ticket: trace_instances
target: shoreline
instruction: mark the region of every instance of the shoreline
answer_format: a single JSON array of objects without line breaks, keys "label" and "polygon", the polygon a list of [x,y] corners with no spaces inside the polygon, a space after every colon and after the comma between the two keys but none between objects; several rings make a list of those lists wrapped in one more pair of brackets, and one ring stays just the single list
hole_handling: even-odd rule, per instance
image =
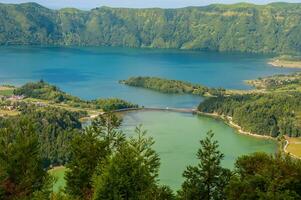
[{"label": "shoreline", "polygon": [[279,144],[278,148],[282,149],[280,150],[282,151],[293,158],[297,159],[301,159],[299,156],[295,155],[287,150],[287,149],[290,144],[289,139],[288,141],[287,136],[283,137],[286,139],[284,140],[285,144],[283,147],[282,143],[284,141],[280,141],[273,137],[265,135],[261,135],[245,131],[237,124],[236,124],[232,121],[232,117],[228,116],[220,115],[216,113],[207,113],[198,111],[197,114],[204,115],[202,116],[207,116],[217,118],[222,120],[228,125],[236,130],[240,134],[246,135],[263,139],[267,139],[277,141],[278,145]]},{"label": "shoreline", "polygon": [[[289,146],[290,142],[288,141],[287,136],[286,136],[284,141],[285,145],[282,144],[283,140],[281,141],[280,141],[276,138],[266,135],[261,135],[243,130],[242,127],[235,123],[233,121],[232,117],[230,116],[221,115],[216,113],[209,113],[192,110],[191,114],[194,114],[206,116],[220,119],[229,126],[233,128],[237,131],[238,134],[254,137],[262,139],[266,139],[276,141],[278,144],[278,149],[279,149],[290,156],[296,159],[301,159],[301,157],[295,155],[288,151],[287,148]],[[134,111],[140,111],[157,110],[173,112],[179,112],[172,109],[166,109],[162,108],[158,109],[150,108],[136,108],[134,109],[125,109],[119,110],[114,113],[124,113]],[[95,116],[90,116],[90,121],[93,117],[97,117]]]},{"label": "shoreline", "polygon": [[288,138],[287,137],[286,135],[285,137],[285,141],[286,143],[283,148],[283,151],[292,157],[296,159],[301,159],[301,157],[296,155],[292,153],[287,150],[288,146],[292,143],[290,143]]},{"label": "shoreline", "polygon": [[274,67],[287,68],[297,69],[301,69],[301,61],[295,61],[283,60],[275,59],[277,60],[272,60],[268,61],[268,64]]},{"label": "shoreline", "polygon": [[241,134],[250,136],[264,139],[268,139],[277,141],[277,138],[276,138],[269,136],[265,135],[261,135],[246,131],[243,130],[242,127],[237,124],[233,122],[232,117],[218,114],[216,113],[208,113],[197,111],[197,115],[198,114],[211,117],[218,118],[222,120],[228,125],[233,128],[239,133]]}]

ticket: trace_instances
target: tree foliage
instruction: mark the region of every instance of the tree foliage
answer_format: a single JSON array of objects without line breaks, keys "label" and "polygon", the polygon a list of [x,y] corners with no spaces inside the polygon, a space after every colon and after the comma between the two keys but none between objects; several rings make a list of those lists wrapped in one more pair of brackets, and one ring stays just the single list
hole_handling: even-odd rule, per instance
[{"label": "tree foliage", "polygon": [[281,200],[296,200],[301,198],[301,163],[299,160],[295,160],[286,155],[284,156],[279,154],[273,157],[263,153],[253,153],[255,154],[243,156],[237,159],[235,170],[236,175],[232,177],[227,187],[227,199],[234,200],[268,199]]},{"label": "tree foliage", "polygon": [[199,160],[199,164],[196,166],[188,166],[183,175],[185,179],[179,192],[179,198],[185,200],[214,200],[225,199],[225,192],[224,190],[230,178],[231,174],[230,170],[221,167],[221,161],[224,156],[218,149],[218,142],[213,140],[214,132],[209,131],[206,138],[200,141],[202,147],[198,150],[197,157]]},{"label": "tree foliage", "polygon": [[230,5],[217,4],[201,7],[192,7],[177,9],[160,9],[156,8],[144,9],[110,8],[106,7],[96,8],[89,11],[83,11],[75,9],[69,9],[51,10],[34,3],[27,3],[17,5],[1,4],[0,9],[0,44],[5,45],[28,45],[76,45],[109,46],[139,47],[193,49],[227,51],[289,53],[300,53],[301,47],[300,22],[301,4],[276,3],[265,5],[257,5],[242,3]]},{"label": "tree foliage", "polygon": [[13,200],[18,199],[23,200],[36,199],[39,197],[46,197],[45,199],[49,198],[51,179],[43,167],[43,161],[41,155],[40,143],[39,142],[38,137],[32,124],[26,117],[17,121],[7,123],[5,127],[0,129],[0,198],[6,200]]},{"label": "tree foliage", "polygon": [[73,112],[62,109],[47,107],[40,108],[36,106],[32,105],[29,106],[26,104],[18,108],[21,110],[21,114],[22,115],[8,118],[0,118],[0,126],[5,127],[7,123],[13,123],[23,118],[27,118],[31,121],[33,130],[37,135],[41,149],[43,162],[43,167],[48,167],[51,165],[62,165],[68,162],[70,154],[69,151],[69,145],[71,140],[75,135],[79,134],[79,130],[81,129],[81,124],[78,119],[83,115],[77,112]]},{"label": "tree foliage", "polygon": [[102,174],[96,177],[95,186],[96,191],[93,199],[97,200],[106,199],[135,200],[152,198],[152,192],[161,190],[161,194],[157,194],[158,199],[165,197],[165,198],[170,199],[170,192],[166,189],[162,189],[157,186],[157,182],[158,172],[160,164],[158,155],[152,148],[154,141],[150,138],[145,138],[145,131],[142,131],[141,127],[136,128],[137,138],[132,138],[127,142],[120,146],[104,168]]},{"label": "tree foliage", "polygon": [[139,106],[120,99],[114,98],[102,99],[98,99],[90,101],[86,101],[79,98],[71,95],[61,90],[56,86],[52,85],[41,80],[42,81],[28,83],[14,90],[14,95],[22,95],[26,98],[32,98],[49,101],[50,104],[61,104],[65,105],[66,104],[74,108],[81,108],[86,109],[84,108],[95,109],[101,109],[106,112],[120,109],[129,108],[136,108]]},{"label": "tree foliage", "polygon": [[225,89],[219,88],[211,88],[197,84],[193,84],[188,82],[176,80],[171,80],[162,78],[154,77],[132,77],[128,79],[119,82],[130,86],[146,88],[146,89],[150,89],[165,93],[176,94],[182,94],[182,93],[198,95],[205,96],[213,96],[222,95],[225,91]]},{"label": "tree foliage", "polygon": [[98,172],[97,167],[101,168],[103,164],[107,162],[107,160],[112,153],[115,147],[116,149],[124,140],[124,136],[118,129],[120,128],[121,122],[115,115],[109,114],[99,116],[93,121],[91,126],[86,128],[83,134],[79,135],[72,140],[70,151],[71,155],[70,161],[67,166],[68,170],[66,174],[66,178],[67,184],[66,189],[67,193],[75,197],[83,199],[91,199],[93,192],[93,177],[95,173],[102,173],[102,171]]},{"label": "tree foliage", "polygon": [[297,92],[288,92],[286,93],[256,94],[255,94],[224,96],[215,97],[207,99],[199,105],[198,109],[203,112],[216,113],[233,117],[233,121],[243,128],[243,130],[252,132],[258,134],[276,137],[281,134],[296,137],[301,135],[300,123],[301,109],[301,94]]}]

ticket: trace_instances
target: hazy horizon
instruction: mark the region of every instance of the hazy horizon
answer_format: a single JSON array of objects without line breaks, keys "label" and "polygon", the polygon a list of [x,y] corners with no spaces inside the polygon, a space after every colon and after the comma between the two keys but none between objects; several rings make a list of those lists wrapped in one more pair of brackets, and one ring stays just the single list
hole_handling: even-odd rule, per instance
[{"label": "hazy horizon", "polygon": [[151,8],[155,7],[164,8],[178,8],[192,6],[204,6],[217,3],[224,4],[246,3],[261,4],[266,4],[276,2],[299,3],[301,3],[301,0],[273,1],[269,0],[250,0],[246,1],[236,0],[217,0],[213,1],[205,0],[206,1],[190,0],[185,1],[179,0],[167,0],[163,1],[155,0],[146,0],[138,2],[134,0],[123,1],[125,0],[91,0],[88,2],[85,0],[51,0],[53,1],[45,0],[35,0],[31,1],[21,0],[2,0],[0,3],[12,3],[16,4],[30,2],[34,2],[50,8],[57,9],[68,7],[71,7],[81,9],[91,9],[97,7],[105,6],[114,7],[139,8]]}]

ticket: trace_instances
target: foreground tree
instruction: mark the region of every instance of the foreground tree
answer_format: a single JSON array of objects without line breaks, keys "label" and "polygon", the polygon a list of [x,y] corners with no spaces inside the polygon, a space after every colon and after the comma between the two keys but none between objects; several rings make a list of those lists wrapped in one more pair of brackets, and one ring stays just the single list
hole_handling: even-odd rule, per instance
[{"label": "foreground tree", "polygon": [[84,132],[84,133],[74,138],[72,142],[70,150],[71,152],[71,157],[70,161],[67,166],[68,170],[65,177],[67,182],[66,187],[66,192],[75,198],[86,199],[91,199],[93,193],[92,180],[93,176],[96,171],[97,166],[105,163],[112,151],[124,141],[124,136],[119,130],[122,121],[112,114],[107,114],[100,116],[93,121],[91,126],[87,127]]},{"label": "foreground tree", "polygon": [[288,156],[279,154],[273,157],[264,153],[255,153],[253,154],[240,157],[236,162],[236,167],[235,169],[236,175],[232,177],[227,189],[227,197],[231,200],[250,200],[254,199],[289,200],[294,200],[301,199],[301,160],[295,160]]},{"label": "foreground tree", "polygon": [[158,187],[157,182],[158,172],[160,163],[158,155],[152,148],[154,142],[152,138],[145,138],[145,131],[142,131],[141,127],[136,128],[137,138],[132,138],[127,142],[123,144],[119,149],[118,147],[116,154],[112,157],[104,168],[102,174],[95,178],[95,189],[94,200],[113,200],[118,199],[123,200],[162,199],[172,199],[173,195],[169,188],[165,187]]},{"label": "foreground tree", "polygon": [[178,193],[179,199],[188,200],[213,200],[225,199],[225,193],[224,189],[228,182],[230,178],[231,174],[230,170],[221,167],[221,161],[224,156],[218,149],[217,141],[213,141],[213,137],[214,135],[212,131],[208,131],[206,139],[200,141],[202,147],[198,150],[197,157],[200,161],[197,166],[190,166],[184,171],[183,175],[185,179],[181,189]]},{"label": "foreground tree", "polygon": [[43,164],[41,156],[41,151],[38,139],[31,122],[26,119],[22,119],[11,123],[7,123],[4,128],[0,128],[0,199],[8,200],[19,199],[17,200],[42,199],[48,199],[50,194],[51,180],[48,174],[43,168]]}]

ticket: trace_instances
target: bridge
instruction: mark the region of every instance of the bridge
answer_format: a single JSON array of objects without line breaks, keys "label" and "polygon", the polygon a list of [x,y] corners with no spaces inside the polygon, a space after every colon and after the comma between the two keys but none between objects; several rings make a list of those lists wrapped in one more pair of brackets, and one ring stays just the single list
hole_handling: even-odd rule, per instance
[{"label": "bridge", "polygon": [[139,108],[128,108],[111,111],[114,113],[124,112],[133,111],[163,111],[174,112],[185,113],[189,113],[196,114],[197,113],[197,109],[189,108],[168,108],[170,107],[163,108],[147,107],[143,107]]}]

